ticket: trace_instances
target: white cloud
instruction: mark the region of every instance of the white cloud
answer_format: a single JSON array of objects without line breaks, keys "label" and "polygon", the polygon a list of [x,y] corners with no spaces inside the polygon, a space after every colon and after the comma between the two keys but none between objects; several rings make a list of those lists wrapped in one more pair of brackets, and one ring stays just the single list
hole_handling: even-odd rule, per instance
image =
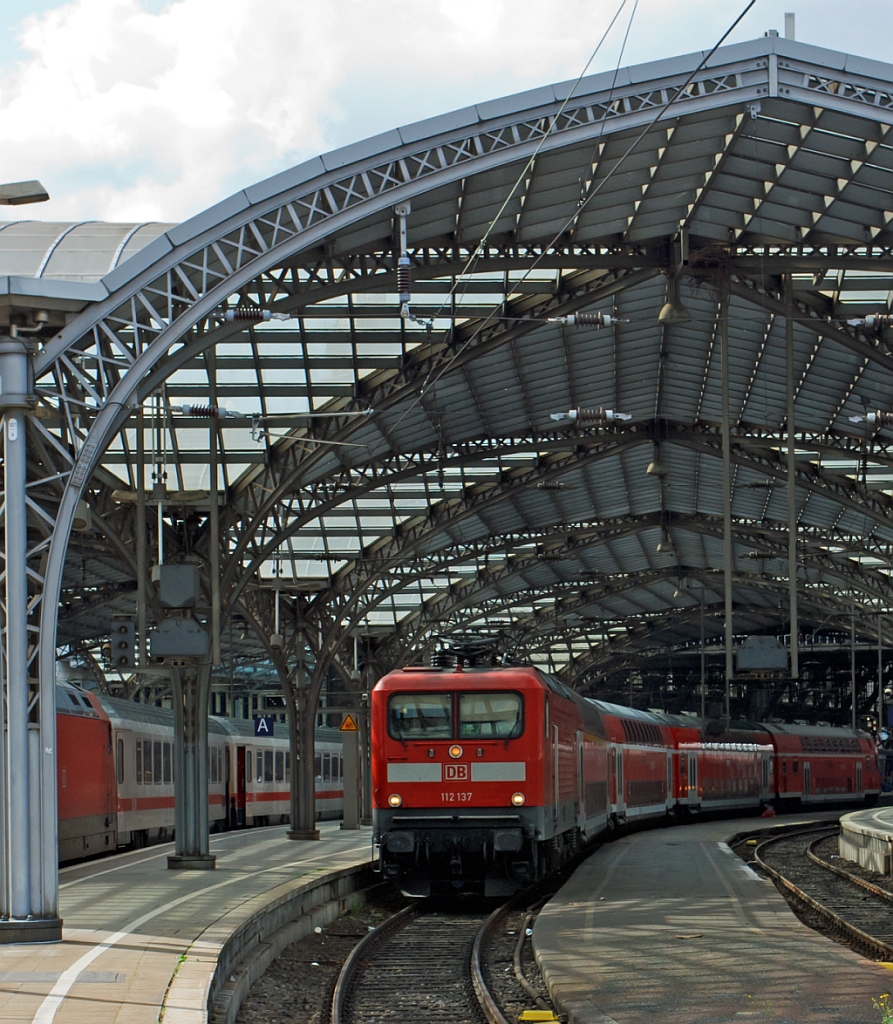
[{"label": "white cloud", "polygon": [[[44,219],[177,220],[188,217],[237,189],[323,150],[465,104],[577,75],[620,0],[235,0],[181,0],[148,12],[138,0],[75,0],[23,21],[20,42],[26,59],[0,72],[0,137],[4,138],[2,180],[40,177],[54,198],[38,212]],[[744,0],[640,0],[624,64],[709,47],[740,9]],[[761,0],[735,37],[750,38],[781,18],[775,0]],[[631,0],[592,71],[614,67]],[[821,13],[835,10],[826,0],[800,0],[788,5]]]}]

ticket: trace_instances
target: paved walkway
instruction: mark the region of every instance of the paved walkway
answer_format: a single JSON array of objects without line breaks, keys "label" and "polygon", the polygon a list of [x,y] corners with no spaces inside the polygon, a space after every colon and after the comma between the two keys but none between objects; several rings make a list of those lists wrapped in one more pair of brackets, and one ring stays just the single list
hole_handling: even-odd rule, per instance
[{"label": "paved walkway", "polygon": [[216,871],[171,871],[165,865],[171,845],[155,847],[64,869],[60,876],[60,903],[64,926],[64,942],[51,944],[0,946],[0,1023],[25,1021],[37,1024],[156,1024],[164,996],[190,944],[217,921],[246,902],[301,875],[310,876],[370,861],[370,830],[341,831],[338,823],[323,823],[320,842],[288,841],[284,826],[230,833],[212,838],[210,851],[218,856]]},{"label": "paved walkway", "polygon": [[767,826],[765,819],[737,820],[647,831],[607,844],[585,862],[539,916],[532,936],[539,961],[553,993],[574,1024],[721,1024],[750,1020],[787,1024],[878,1024],[881,1015],[872,1007],[872,998],[893,990],[893,972],[861,957],[801,924],[771,882],[761,879],[722,842],[736,832]]}]

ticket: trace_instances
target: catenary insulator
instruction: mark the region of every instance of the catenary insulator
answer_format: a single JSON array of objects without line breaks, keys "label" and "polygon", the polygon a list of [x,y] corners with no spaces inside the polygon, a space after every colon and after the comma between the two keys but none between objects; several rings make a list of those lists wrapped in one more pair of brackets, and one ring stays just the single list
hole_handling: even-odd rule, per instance
[{"label": "catenary insulator", "polygon": [[881,330],[893,327],[893,315],[885,314],[873,314],[863,317],[852,318],[846,321],[847,325],[853,327],[863,327],[870,330]]},{"label": "catenary insulator", "polygon": [[619,323],[626,323],[629,321],[599,312],[591,313],[586,313],[579,312],[566,316],[548,318],[548,322],[555,322],[580,326],[592,326],[598,328]]},{"label": "catenary insulator", "polygon": [[622,422],[628,421],[632,418],[631,414],[620,413],[614,410],[578,408],[570,410],[566,413],[552,414],[550,418],[557,422],[578,422],[582,424],[595,423],[605,423],[617,421]]},{"label": "catenary insulator", "polygon": [[869,425],[880,427],[884,427],[893,425],[893,413],[879,410],[867,415],[866,419]]},{"label": "catenary insulator", "polygon": [[183,405],[179,408],[183,415],[204,418],[222,418],[233,415],[230,411],[219,406]]},{"label": "catenary insulator", "polygon": [[254,307],[237,307],[239,308],[227,310],[224,316],[225,320],[231,322],[258,322],[271,320],[273,315],[271,311]]},{"label": "catenary insulator", "polygon": [[411,262],[408,256],[404,255],[398,258],[397,275],[398,301],[402,304],[410,302],[411,298]]},{"label": "catenary insulator", "polygon": [[544,480],[537,483],[537,489],[545,491],[562,491],[566,489],[566,486],[563,482],[555,480]]},{"label": "catenary insulator", "polygon": [[573,315],[573,323],[577,326],[594,326],[596,327],[609,326],[616,321],[610,315],[599,312],[593,313],[578,312]]}]

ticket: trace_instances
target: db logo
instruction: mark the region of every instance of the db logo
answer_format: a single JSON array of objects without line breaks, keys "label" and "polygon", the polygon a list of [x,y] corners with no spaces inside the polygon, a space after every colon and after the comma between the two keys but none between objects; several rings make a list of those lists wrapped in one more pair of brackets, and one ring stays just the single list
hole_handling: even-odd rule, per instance
[{"label": "db logo", "polygon": [[458,763],[450,763],[444,765],[444,776],[446,781],[464,781],[469,779],[469,768],[468,764]]}]

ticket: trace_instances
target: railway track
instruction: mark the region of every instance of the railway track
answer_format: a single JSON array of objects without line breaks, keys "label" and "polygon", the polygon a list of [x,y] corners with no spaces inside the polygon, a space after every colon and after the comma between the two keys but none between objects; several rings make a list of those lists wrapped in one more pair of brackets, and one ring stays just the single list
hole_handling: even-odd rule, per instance
[{"label": "railway track", "polygon": [[[411,1021],[425,1024],[508,1024],[508,1018],[488,980],[487,949],[514,904],[510,901],[489,914],[464,912],[417,903],[399,912],[361,940],[345,962],[334,989],[329,1024],[364,1024]],[[515,946],[514,967],[520,986],[526,983],[520,970],[520,951],[529,916]],[[545,1004],[527,983],[526,1000],[544,1008]]]},{"label": "railway track", "polygon": [[755,850],[754,860],[787,894],[805,913],[807,918],[816,919],[822,928],[843,939],[859,952],[873,959],[893,961],[893,894],[855,875],[842,866],[832,864],[817,855],[815,848],[838,831],[837,825],[823,825],[765,840]]}]

